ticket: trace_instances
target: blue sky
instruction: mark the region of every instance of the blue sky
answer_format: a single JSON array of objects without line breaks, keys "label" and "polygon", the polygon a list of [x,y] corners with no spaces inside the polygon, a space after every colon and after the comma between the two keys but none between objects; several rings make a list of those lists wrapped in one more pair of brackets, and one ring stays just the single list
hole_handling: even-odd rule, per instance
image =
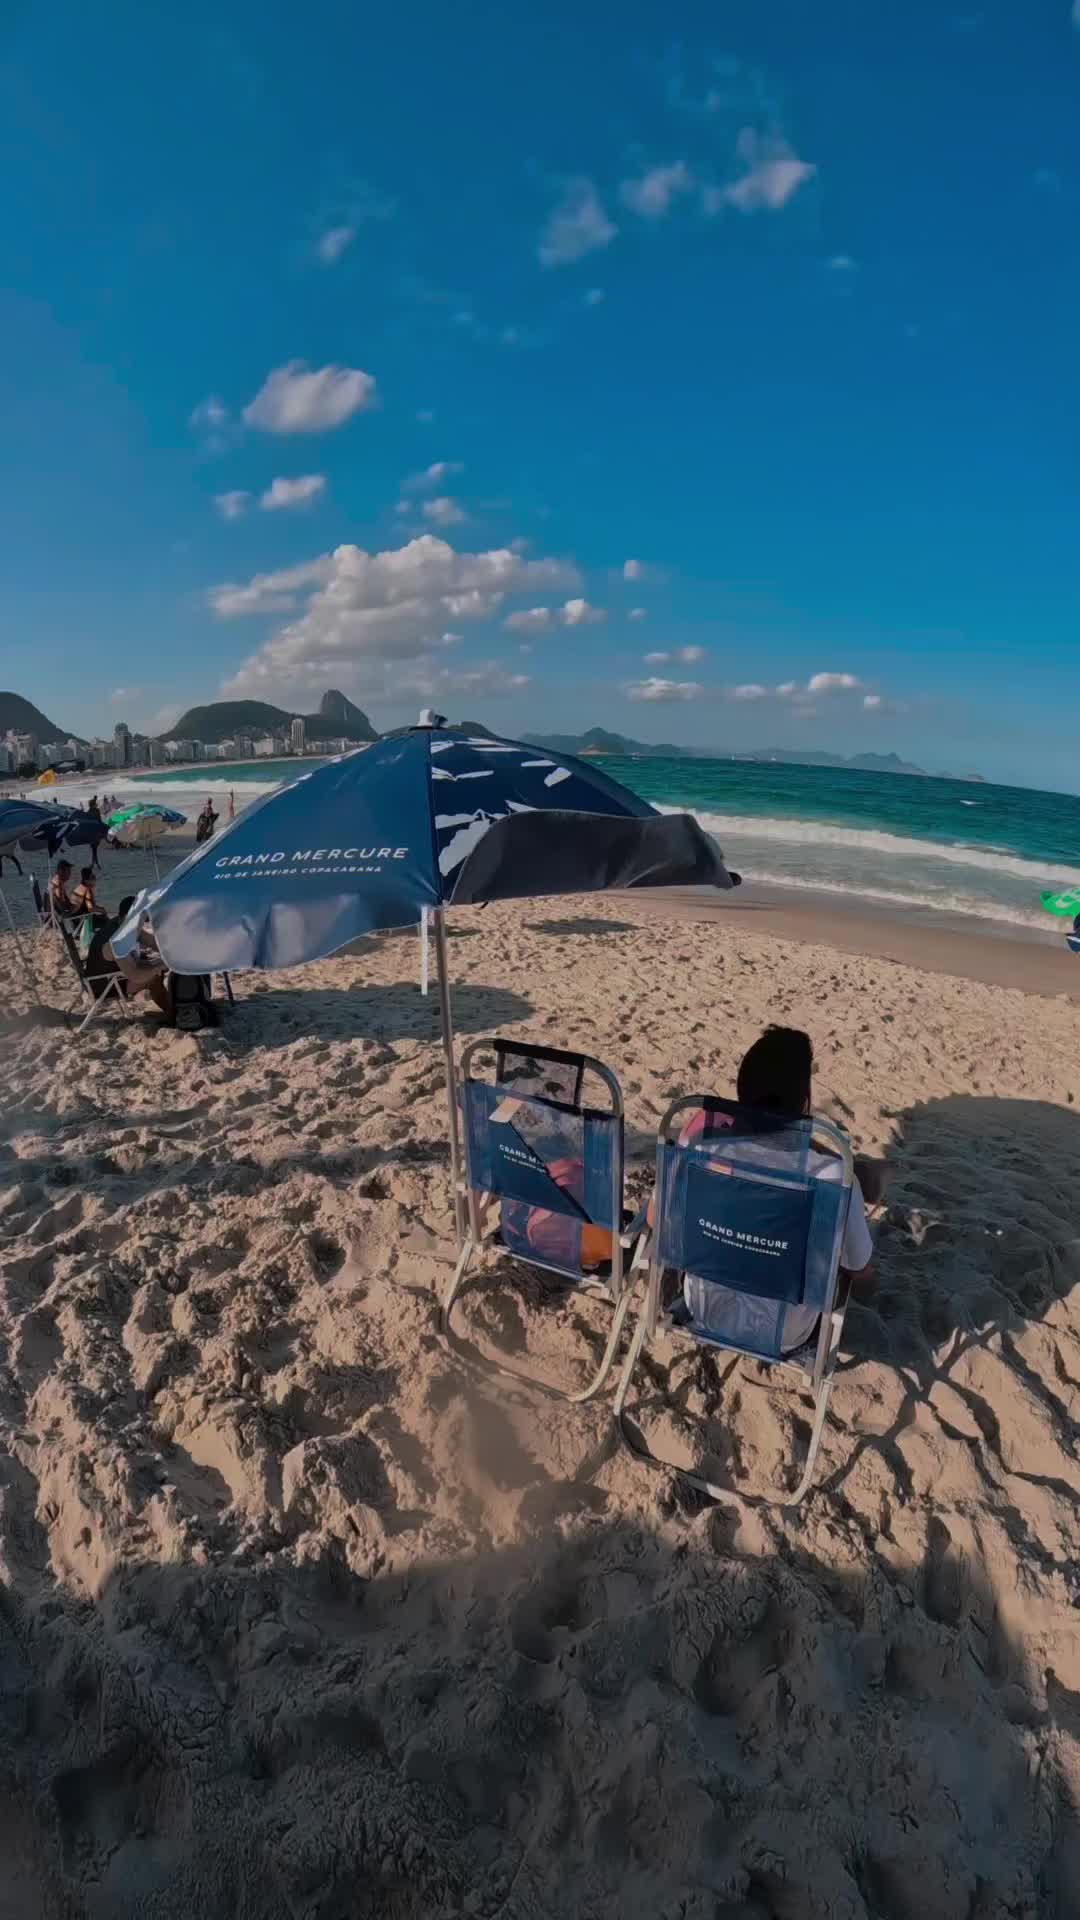
[{"label": "blue sky", "polygon": [[2,552],[0,679],[79,732],[152,723],[226,688],[301,709],[336,685],[388,725],[430,700],[508,731],[600,725],[703,747],[805,746],[903,751],[927,764],[1073,789],[1080,676],[1080,11],[1067,0],[878,0],[740,0],[667,10],[644,5],[365,9],[267,4],[32,8],[17,0],[0,22]]}]

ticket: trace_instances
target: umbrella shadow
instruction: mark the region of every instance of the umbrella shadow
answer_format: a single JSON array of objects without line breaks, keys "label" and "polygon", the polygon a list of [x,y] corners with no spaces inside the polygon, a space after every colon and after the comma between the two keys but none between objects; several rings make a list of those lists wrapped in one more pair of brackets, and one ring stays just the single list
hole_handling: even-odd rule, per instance
[{"label": "umbrella shadow", "polygon": [[549,935],[608,936],[640,931],[635,923],[584,916],[562,919],[551,919],[528,923],[525,930]]},{"label": "umbrella shadow", "polygon": [[[409,1039],[430,1044],[440,1038],[438,999],[434,991],[424,998],[413,980],[391,984],[362,984],[349,988],[277,987],[259,990],[238,1000],[227,1021],[230,1046],[247,1052],[291,1044],[301,1035],[336,1040],[360,1035],[386,1041]],[[452,988],[454,1029],[460,1034],[482,1034],[525,1019],[535,1012],[533,1003],[520,994],[502,987],[464,984]]]}]

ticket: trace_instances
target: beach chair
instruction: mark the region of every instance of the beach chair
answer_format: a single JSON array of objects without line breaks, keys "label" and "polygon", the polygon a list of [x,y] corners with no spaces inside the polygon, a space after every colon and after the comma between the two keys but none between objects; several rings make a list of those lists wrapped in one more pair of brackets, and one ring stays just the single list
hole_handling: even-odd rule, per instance
[{"label": "beach chair", "polygon": [[[839,1266],[854,1175],[852,1150],[846,1135],[827,1119],[781,1120],[720,1099],[689,1096],[674,1103],[660,1122],[648,1287],[616,1397],[615,1414],[623,1441],[636,1457],[667,1469],[717,1499],[725,1491],[703,1476],[657,1457],[625,1414],[628,1391],[645,1349],[661,1328],[675,1340],[742,1355],[795,1373],[814,1392],[815,1412],[805,1467],[796,1489],[783,1501],[797,1505],[811,1484],[823,1430],[847,1302]],[[819,1317],[806,1342],[794,1351],[784,1351],[785,1323],[791,1308],[816,1309]]]},{"label": "beach chair", "polygon": [[88,1009],[75,1029],[76,1036],[81,1035],[91,1023],[111,1002],[119,1007],[125,1019],[130,1017],[122,976],[117,972],[111,971],[101,974],[90,974],[69,926],[58,915],[53,922],[60,934],[65,951],[79,983],[79,995],[89,1001]]},{"label": "beach chair", "polygon": [[[599,1369],[583,1390],[568,1393],[509,1363],[484,1363],[577,1403],[591,1398],[607,1380],[619,1343],[639,1267],[637,1252],[645,1217],[628,1224],[624,1218],[624,1106],[616,1076],[599,1061],[583,1054],[497,1039],[476,1039],[466,1047],[462,1062],[464,1157],[468,1202],[466,1240],[442,1305],[442,1328],[452,1338],[451,1314],[475,1260],[494,1249],[563,1280],[568,1289],[602,1299],[613,1310],[610,1333]],[[590,1080],[601,1083],[608,1097],[604,1107],[584,1103],[583,1095]],[[475,1075],[471,1066],[479,1053],[494,1054],[494,1078]]]},{"label": "beach chair", "polygon": [[55,933],[56,922],[53,914],[51,897],[43,894],[37,876],[31,872],[29,883],[36,928],[36,945],[46,944]]}]

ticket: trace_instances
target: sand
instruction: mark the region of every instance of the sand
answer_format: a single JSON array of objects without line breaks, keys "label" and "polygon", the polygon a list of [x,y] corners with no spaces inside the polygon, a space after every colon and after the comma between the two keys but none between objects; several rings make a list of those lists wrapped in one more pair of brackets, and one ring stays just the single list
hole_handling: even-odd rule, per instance
[{"label": "sand", "polygon": [[[1073,1289],[1080,1270],[1080,1029],[1075,1005],[754,930],[749,918],[696,927],[673,904],[617,901],[462,912],[450,944],[460,1038],[493,1030],[592,1047],[623,1078],[636,1194],[647,1190],[650,1131],[676,1092],[728,1088],[740,1052],[768,1018],[805,1023],[817,1043],[818,1102],[897,1168],[871,1292],[851,1313],[816,1487],[798,1512],[765,1498],[793,1482],[809,1426],[809,1400],[753,1363],[702,1366],[660,1346],[633,1401],[643,1431],[743,1491],[709,1505],[615,1447],[609,1397],[582,1408],[486,1378],[440,1338],[436,1305],[452,1250],[437,1009],[417,993],[415,937],[376,939],[321,967],[237,981],[238,1006],[217,1032],[195,1038],[110,1019],[74,1043],[55,1014],[24,1018],[8,939],[0,947],[0,1915],[106,1920],[609,1916],[630,1920],[971,1920],[1080,1914],[1080,1352]],[[604,1316],[505,1263],[465,1295],[461,1325],[481,1346],[575,1383],[600,1349]],[[44,959],[44,998],[59,1008],[62,976]]]}]

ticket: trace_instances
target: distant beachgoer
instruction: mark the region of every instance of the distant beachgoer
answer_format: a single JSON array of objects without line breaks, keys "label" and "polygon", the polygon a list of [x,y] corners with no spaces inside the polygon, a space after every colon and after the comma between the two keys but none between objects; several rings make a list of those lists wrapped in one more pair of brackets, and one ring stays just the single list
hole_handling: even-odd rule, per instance
[{"label": "distant beachgoer", "polygon": [[208,798],[204,807],[198,817],[196,825],[196,845],[201,845],[211,837],[217,823],[218,815],[213,811],[212,800]]},{"label": "distant beachgoer", "polygon": [[231,823],[235,818],[235,795],[234,790],[230,790],[228,806],[228,819]]},{"label": "distant beachgoer", "polygon": [[71,918],[77,911],[68,893],[68,887],[73,871],[72,864],[64,859],[58,862],[49,884],[49,894],[53,912],[60,917]]},{"label": "distant beachgoer", "polygon": [[93,795],[88,803],[86,811],[89,816],[94,819],[100,821],[102,817],[97,795]]},{"label": "distant beachgoer", "polygon": [[87,866],[80,870],[80,880],[71,897],[74,912],[79,915],[92,914],[96,911],[96,890],[93,866]]}]

